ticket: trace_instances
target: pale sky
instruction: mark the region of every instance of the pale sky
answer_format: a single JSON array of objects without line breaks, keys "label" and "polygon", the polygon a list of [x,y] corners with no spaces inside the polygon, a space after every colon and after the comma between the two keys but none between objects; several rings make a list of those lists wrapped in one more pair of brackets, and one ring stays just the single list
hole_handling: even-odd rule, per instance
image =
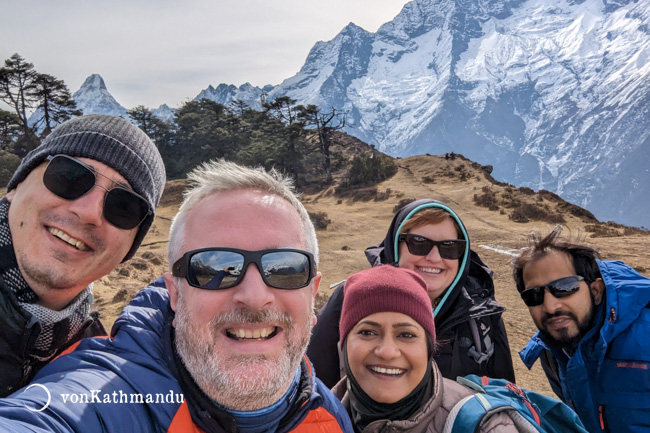
[{"label": "pale sky", "polygon": [[154,109],[164,102],[175,108],[193,98],[210,84],[216,87],[220,83],[239,85],[249,82],[253,85],[277,84],[297,73],[302,66],[310,50],[317,41],[330,41],[350,22],[374,33],[384,23],[392,20],[401,10],[407,0],[236,0],[0,0],[0,60],[3,67],[4,61],[17,52],[39,72],[50,74],[65,82],[71,93],[77,91],[87,77],[96,72],[103,77],[110,93],[127,109],[141,104]]}]

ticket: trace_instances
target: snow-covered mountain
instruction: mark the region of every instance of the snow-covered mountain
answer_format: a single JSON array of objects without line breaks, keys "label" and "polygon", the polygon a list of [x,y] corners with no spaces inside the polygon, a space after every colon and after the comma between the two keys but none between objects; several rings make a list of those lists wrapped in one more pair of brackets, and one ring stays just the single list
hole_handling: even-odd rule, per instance
[{"label": "snow-covered mountain", "polygon": [[216,88],[211,85],[207,88],[201,91],[193,100],[208,99],[227,106],[234,101],[240,101],[245,103],[250,107],[256,110],[262,110],[261,100],[274,88],[270,84],[262,88],[246,83],[238,87],[221,83]]},{"label": "snow-covered mountain", "polygon": [[106,114],[120,116],[128,119],[127,112],[128,110],[118,103],[112,95],[108,91],[102,77],[98,74],[93,74],[87,78],[78,91],[73,94],[73,98],[77,104],[77,108],[81,110],[85,114]]},{"label": "snow-covered mountain", "polygon": [[[205,97],[226,105],[237,99],[259,109],[261,100],[287,95],[303,104],[315,104],[328,111],[332,107],[347,113],[347,132],[394,156],[458,152],[480,163],[493,165],[495,178],[520,186],[549,190],[592,211],[599,219],[650,227],[650,18],[650,0],[413,0],[392,20],[372,34],[350,22],[332,41],[315,43],[299,73],[274,87],[235,86],[223,84],[205,89],[195,99]],[[73,95],[83,112],[99,112],[102,93],[90,97],[90,89],[106,89],[100,76],[89,77],[88,96],[83,88]]]},{"label": "snow-covered mountain", "polygon": [[152,114],[160,119],[170,122],[174,121],[174,117],[177,110],[176,108],[170,108],[167,104],[163,104],[156,108],[151,110]]},{"label": "snow-covered mountain", "polygon": [[[99,74],[93,74],[87,78],[79,89],[72,96],[77,105],[77,109],[79,109],[85,114],[105,114],[121,116],[128,119],[126,108],[119,104],[107,89],[104,80]],[[40,107],[32,113],[28,119],[28,124],[32,126],[43,119],[43,111]],[[40,125],[36,132],[39,134],[43,131],[44,125]]]},{"label": "snow-covered mountain", "polygon": [[[102,77],[98,74],[93,74],[87,78],[80,88],[72,95],[79,109],[85,114],[106,114],[120,116],[128,120],[128,109],[119,104],[108,90]],[[163,120],[173,121],[177,108],[170,108],[167,104],[163,104],[156,108],[151,110],[153,115]],[[38,109],[32,114],[28,120],[29,125],[32,125],[43,117],[42,109]]]},{"label": "snow-covered mountain", "polygon": [[495,177],[517,185],[550,190],[592,211],[600,219],[650,227],[650,1],[640,0],[415,0],[407,4],[396,18],[372,34],[350,23],[332,41],[316,43],[301,70],[268,92],[269,98],[287,95],[302,103],[312,103],[327,109],[332,106],[347,113],[350,133],[394,156],[455,151],[484,164],[493,164]]}]

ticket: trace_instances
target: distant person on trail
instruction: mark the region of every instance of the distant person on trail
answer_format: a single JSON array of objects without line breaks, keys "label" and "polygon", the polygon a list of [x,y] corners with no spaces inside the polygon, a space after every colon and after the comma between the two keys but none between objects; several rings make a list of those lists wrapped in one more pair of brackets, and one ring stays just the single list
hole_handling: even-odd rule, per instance
[{"label": "distant person on trail", "polygon": [[[392,264],[414,271],[425,280],[432,303],[437,335],[438,347],[435,360],[443,376],[453,380],[458,376],[473,374],[514,381],[514,371],[505,327],[501,316],[505,309],[495,300],[492,272],[471,249],[468,234],[458,215],[445,204],[429,199],[421,199],[406,205],[396,214],[383,241],[366,249],[365,255],[372,266]],[[339,339],[339,321],[345,293],[345,281],[336,288],[328,301],[320,310],[307,353],[314,364],[318,377],[331,388],[341,378],[342,366],[338,347]]]},{"label": "distant person on trail", "polygon": [[529,236],[529,245],[513,262],[513,274],[517,288],[539,330],[520,353],[522,360],[530,369],[538,357],[554,392],[576,411],[588,431],[625,433],[650,432],[650,280],[619,261],[602,261],[597,251],[589,247],[572,243],[567,239],[560,236],[562,227],[558,226],[543,239],[537,232]]},{"label": "distant person on trail", "polygon": [[6,396],[28,383],[43,366],[66,348],[85,337],[107,334],[97,316],[91,309],[93,300],[92,283],[110,272],[119,264],[130,259],[135,253],[154,220],[154,211],[160,199],[165,183],[164,165],[156,146],[144,132],[123,118],[103,115],[89,115],[74,118],[61,124],[35,149],[26,155],[9,182],[6,195],[0,203],[0,397]]},{"label": "distant person on trail", "polygon": [[[341,312],[340,337],[345,375],[332,391],[342,400],[358,432],[441,433],[453,408],[462,400],[478,392],[442,376],[435,360],[436,342],[436,328],[431,314],[432,304],[427,292],[428,284],[413,271],[384,264],[349,276],[345,289],[346,293]],[[506,412],[500,412],[490,418],[485,425],[475,431],[479,433],[511,433],[519,431]]]},{"label": "distant person on trail", "polygon": [[0,401],[0,431],[16,433],[37,431],[121,433],[125,432],[284,433],[353,433],[352,425],[341,403],[315,375],[305,352],[315,320],[313,305],[322,275],[317,271],[318,247],[315,230],[307,211],[295,195],[289,178],[225,161],[215,161],[196,168],[188,177],[192,185],[184,194],[184,200],[171,225],[169,243],[170,271],[136,296],[115,322],[110,338],[84,338],[74,350],[43,367],[31,385]]}]

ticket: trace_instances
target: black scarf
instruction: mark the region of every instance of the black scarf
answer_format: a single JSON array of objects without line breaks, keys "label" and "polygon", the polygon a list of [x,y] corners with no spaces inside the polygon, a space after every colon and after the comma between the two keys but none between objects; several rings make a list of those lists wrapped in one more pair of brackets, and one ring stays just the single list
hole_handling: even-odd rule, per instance
[{"label": "black scarf", "polygon": [[367,426],[374,421],[381,420],[404,420],[408,419],[421,408],[424,403],[430,399],[433,394],[434,383],[433,378],[432,360],[430,359],[425,373],[423,378],[410,394],[395,403],[383,403],[377,402],[367,395],[359,385],[355,379],[349,367],[348,361],[346,343],[342,345],[345,370],[347,375],[347,387],[350,403],[350,415],[354,426],[357,431],[362,431]]},{"label": "black scarf", "polygon": [[19,269],[16,259],[8,219],[9,203],[5,197],[0,200],[0,276],[5,281],[8,288],[20,303],[35,303],[39,300],[37,296],[28,285],[24,279]]}]

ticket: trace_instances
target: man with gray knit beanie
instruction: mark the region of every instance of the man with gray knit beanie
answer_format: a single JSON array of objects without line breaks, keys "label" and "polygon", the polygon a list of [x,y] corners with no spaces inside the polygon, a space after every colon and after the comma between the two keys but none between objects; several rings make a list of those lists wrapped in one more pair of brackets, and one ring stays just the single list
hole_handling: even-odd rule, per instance
[{"label": "man with gray knit beanie", "polygon": [[102,115],[88,115],[72,119],[60,125],[35,149],[25,157],[9,182],[6,197],[0,200],[0,372],[0,397],[6,396],[29,382],[40,368],[65,349],[82,338],[107,334],[96,316],[91,313],[93,281],[105,276],[120,263],[129,259],[134,255],[154,220],[154,211],[160,199],[165,183],[165,172],[162,159],[155,145],[143,131],[121,117]]}]

